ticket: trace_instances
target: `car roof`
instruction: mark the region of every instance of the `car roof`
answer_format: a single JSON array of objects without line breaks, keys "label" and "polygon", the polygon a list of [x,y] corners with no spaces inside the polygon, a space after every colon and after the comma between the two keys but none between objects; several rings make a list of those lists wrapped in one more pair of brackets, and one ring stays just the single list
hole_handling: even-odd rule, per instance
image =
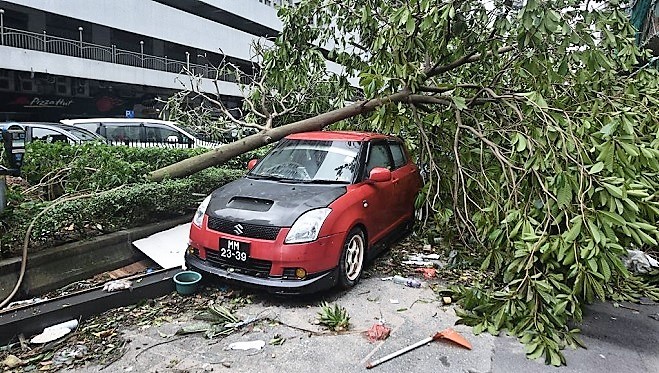
[{"label": "car roof", "polygon": [[313,131],[311,132],[306,132],[298,133],[286,136],[287,139],[304,140],[326,140],[349,141],[367,141],[375,139],[395,139],[394,137],[376,133],[369,132],[349,131]]},{"label": "car roof", "polygon": [[82,119],[63,119],[59,122],[66,124],[73,125],[81,123],[94,123],[98,122],[109,123],[141,123],[146,122],[164,124],[176,125],[175,122],[157,119],[145,118],[86,118]]}]

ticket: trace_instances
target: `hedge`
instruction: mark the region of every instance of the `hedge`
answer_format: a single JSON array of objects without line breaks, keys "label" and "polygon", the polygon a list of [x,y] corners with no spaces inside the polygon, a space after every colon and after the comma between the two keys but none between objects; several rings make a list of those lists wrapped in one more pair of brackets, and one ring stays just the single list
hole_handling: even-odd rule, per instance
[{"label": "hedge", "polygon": [[[204,196],[220,186],[239,177],[244,173],[244,169],[210,168],[184,179],[168,180],[158,183],[145,181],[144,174],[149,171],[196,154],[200,150],[114,147],[102,145],[76,146],[34,143],[29,146],[23,176],[33,186],[46,175],[65,169],[70,170],[63,188],[66,193],[88,193],[93,190],[92,197],[64,202],[54,207],[36,222],[31,235],[31,250],[38,249],[88,237],[155,222],[192,212]],[[4,258],[21,249],[27,227],[38,213],[53,202],[45,201],[36,194],[25,195],[25,186],[12,185],[8,193],[9,205],[5,213],[0,216],[0,252]],[[91,167],[96,171],[85,171]]]}]

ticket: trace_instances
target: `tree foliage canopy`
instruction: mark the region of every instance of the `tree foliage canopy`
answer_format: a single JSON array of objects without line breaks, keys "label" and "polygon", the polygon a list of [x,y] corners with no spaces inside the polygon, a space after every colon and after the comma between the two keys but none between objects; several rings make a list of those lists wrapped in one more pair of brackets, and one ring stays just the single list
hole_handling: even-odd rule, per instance
[{"label": "tree foliage canopy", "polygon": [[[428,174],[422,198],[427,224],[454,237],[482,258],[482,269],[492,273],[488,281],[463,290],[462,321],[474,326],[475,332],[508,330],[525,342],[528,355],[558,366],[565,363],[560,348],[579,344],[568,322],[582,320],[582,304],[598,299],[646,296],[658,298],[659,292],[629,274],[619,258],[630,248],[657,248],[659,205],[659,76],[655,70],[638,67],[648,56],[634,45],[635,31],[619,1],[600,2],[527,0],[522,7],[514,8],[511,1],[429,0],[305,0],[296,7],[279,10],[285,27],[272,48],[263,53],[263,69],[269,87],[280,92],[303,89],[320,81],[332,83],[333,97],[320,96],[314,108],[338,107],[342,100],[356,101],[370,114],[341,125],[401,134],[416,151]],[[326,60],[332,61],[340,67],[338,76],[326,71]],[[350,88],[351,77],[357,77],[360,90]],[[268,93],[257,89],[256,96]]]},{"label": "tree foliage canopy", "polygon": [[569,324],[581,321],[583,304],[600,299],[635,299],[644,296],[659,300],[656,277],[647,283],[627,272],[620,258],[628,249],[657,250],[659,206],[659,73],[643,65],[649,55],[634,44],[635,31],[619,1],[535,0],[305,0],[293,8],[280,8],[283,30],[270,47],[259,46],[259,65],[245,106],[253,112],[251,126],[260,133],[150,174],[152,179],[186,175],[278,139],[290,133],[318,129],[331,125],[400,134],[412,146],[427,177],[419,202],[427,231],[442,234],[477,258],[486,280],[461,289],[461,322],[474,326],[474,332],[507,330],[524,342],[528,356],[557,366],[566,363],[560,349],[581,344]]}]

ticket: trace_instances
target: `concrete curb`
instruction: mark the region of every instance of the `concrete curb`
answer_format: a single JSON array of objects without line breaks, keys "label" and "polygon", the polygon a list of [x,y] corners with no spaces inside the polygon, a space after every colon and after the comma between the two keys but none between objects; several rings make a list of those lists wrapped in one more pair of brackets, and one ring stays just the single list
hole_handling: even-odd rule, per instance
[{"label": "concrete curb", "polygon": [[[118,268],[144,258],[144,255],[132,246],[132,242],[136,240],[190,221],[192,216],[186,216],[164,221],[144,226],[123,230],[82,241],[74,242],[32,254],[28,253],[27,270],[19,292],[14,300],[33,297],[58,288],[76,281],[82,280],[102,272]],[[21,261],[20,256],[0,261],[0,299],[6,298],[13,289],[18,278]]]}]

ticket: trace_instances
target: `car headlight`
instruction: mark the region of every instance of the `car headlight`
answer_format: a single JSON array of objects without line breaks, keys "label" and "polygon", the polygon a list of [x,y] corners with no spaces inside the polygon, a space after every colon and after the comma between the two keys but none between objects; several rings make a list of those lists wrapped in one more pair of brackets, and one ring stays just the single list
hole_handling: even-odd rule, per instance
[{"label": "car headlight", "polygon": [[286,244],[310,242],[316,240],[317,238],[323,223],[332,210],[329,208],[320,208],[318,209],[310,210],[300,216],[295,222],[288,233],[285,240]]},{"label": "car headlight", "polygon": [[194,217],[192,221],[196,226],[201,227],[203,223],[203,218],[211,199],[211,195],[208,195],[199,206],[195,213]]}]

